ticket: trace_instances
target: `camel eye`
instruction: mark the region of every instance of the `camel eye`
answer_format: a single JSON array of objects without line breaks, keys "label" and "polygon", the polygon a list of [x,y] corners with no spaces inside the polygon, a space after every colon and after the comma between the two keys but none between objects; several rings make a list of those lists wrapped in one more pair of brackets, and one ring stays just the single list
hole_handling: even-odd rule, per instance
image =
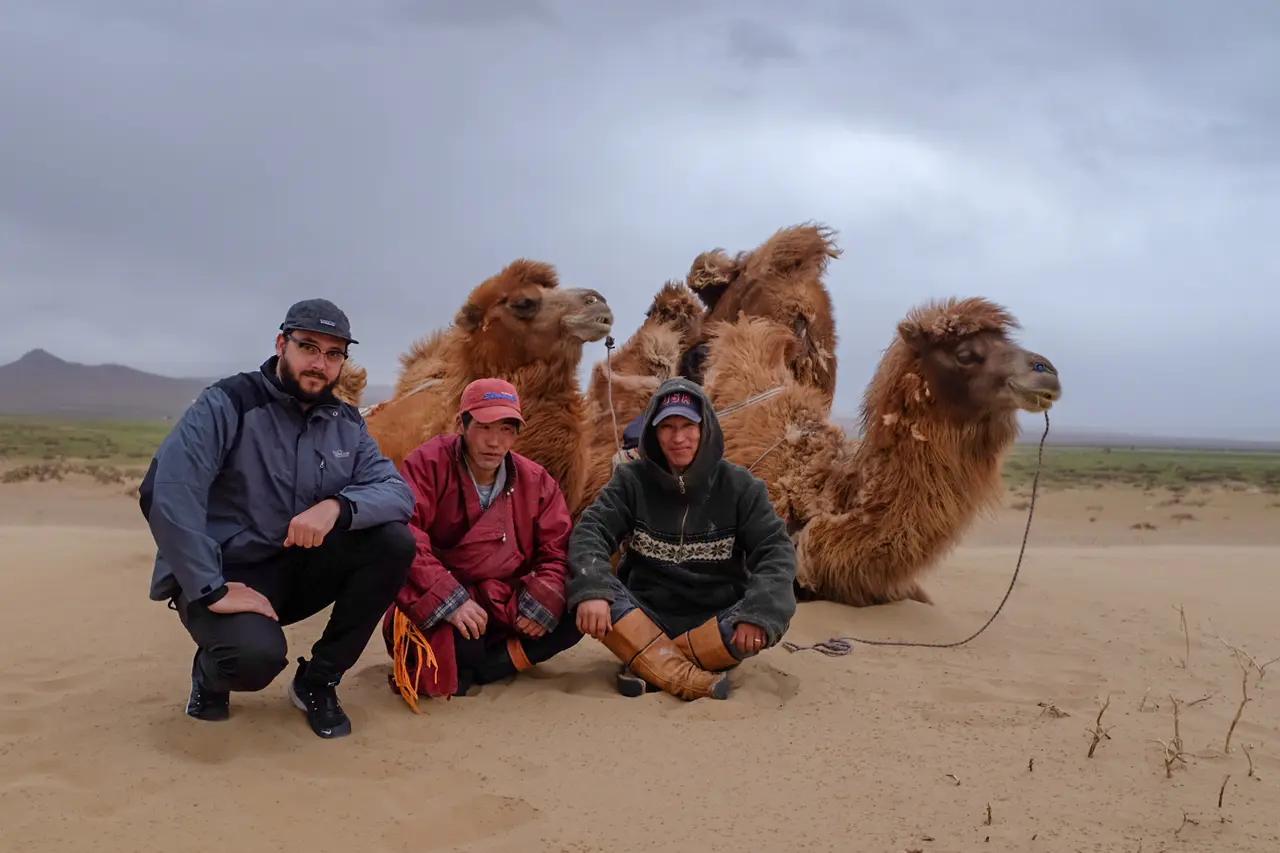
[{"label": "camel eye", "polygon": [[1039,373],[1044,373],[1051,372],[1049,366],[1043,362],[1037,361],[1032,366],[1033,371]]},{"label": "camel eye", "polygon": [[957,351],[955,355],[956,361],[962,365],[970,365],[975,364],[981,361],[981,357],[977,353],[972,350],[965,349]]}]

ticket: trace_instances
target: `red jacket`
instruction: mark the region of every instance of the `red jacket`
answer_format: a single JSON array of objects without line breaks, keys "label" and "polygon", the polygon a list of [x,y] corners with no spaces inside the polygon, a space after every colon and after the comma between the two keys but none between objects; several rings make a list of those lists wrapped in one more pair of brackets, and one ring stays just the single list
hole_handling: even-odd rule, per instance
[{"label": "red jacket", "polygon": [[538,464],[513,452],[507,455],[505,487],[486,510],[481,507],[475,486],[463,458],[463,443],[458,434],[436,436],[412,452],[401,465],[401,473],[415,499],[415,509],[409,525],[418,547],[406,581],[384,618],[383,631],[389,654],[396,658],[394,629],[397,608],[424,632],[438,665],[419,674],[416,692],[433,696],[451,696],[458,687],[453,630],[447,621],[426,625],[442,603],[464,594],[482,606],[490,616],[485,643],[501,642],[515,631],[521,592],[526,593],[555,620],[564,617],[568,541],[572,522],[559,484]]},{"label": "red jacket", "polygon": [[[486,511],[482,509],[471,477],[463,460],[463,444],[458,434],[436,436],[411,453],[401,465],[401,472],[415,499],[415,509],[409,524],[417,542],[417,554],[395,603],[416,624],[423,625],[435,611],[461,584],[469,593],[489,580],[505,581],[514,596],[524,589],[556,617],[564,615],[568,540],[572,523],[560,486],[539,464],[514,452],[508,454],[505,488]],[[462,541],[484,517],[489,533],[478,548],[468,547],[476,537]]]}]

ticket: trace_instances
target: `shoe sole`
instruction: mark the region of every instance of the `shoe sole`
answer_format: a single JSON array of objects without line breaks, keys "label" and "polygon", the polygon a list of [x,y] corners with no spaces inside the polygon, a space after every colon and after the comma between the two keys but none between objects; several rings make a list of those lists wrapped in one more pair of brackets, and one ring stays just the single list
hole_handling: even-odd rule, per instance
[{"label": "shoe sole", "polygon": [[[346,736],[351,733],[351,725],[349,720],[333,730],[318,730],[311,726],[313,732],[319,737],[326,739],[331,739]],[[305,704],[295,692],[292,680],[287,687],[287,694],[293,705],[306,715],[308,710]]]},{"label": "shoe sole", "polygon": [[230,715],[229,707],[211,712],[207,711],[202,714],[193,712],[189,701],[182,708],[184,714],[193,719],[208,722],[218,722],[228,720]]},{"label": "shoe sole", "polygon": [[193,719],[208,722],[219,722],[228,720],[230,715],[228,711],[221,711],[210,714],[207,712],[204,714],[194,713],[185,706],[183,708],[185,715]]}]

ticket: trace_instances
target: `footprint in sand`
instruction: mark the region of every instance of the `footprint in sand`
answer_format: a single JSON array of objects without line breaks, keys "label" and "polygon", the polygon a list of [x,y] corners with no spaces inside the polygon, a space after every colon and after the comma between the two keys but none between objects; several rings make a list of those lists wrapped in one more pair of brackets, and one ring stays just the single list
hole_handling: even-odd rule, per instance
[{"label": "footprint in sand", "polygon": [[731,695],[727,701],[703,700],[687,703],[668,697],[662,697],[671,701],[667,713],[688,713],[690,719],[717,721],[757,717],[762,713],[781,710],[800,693],[800,683],[798,678],[765,661],[748,661],[730,673]]},{"label": "footprint in sand", "polygon": [[[458,798],[435,797],[424,810],[422,802],[414,810],[413,819],[401,821],[383,833],[383,842],[392,849],[437,850],[452,850],[464,845],[498,837],[533,821],[538,817],[540,811],[521,798],[483,794]],[[424,832],[422,827],[430,827],[430,832]]]}]

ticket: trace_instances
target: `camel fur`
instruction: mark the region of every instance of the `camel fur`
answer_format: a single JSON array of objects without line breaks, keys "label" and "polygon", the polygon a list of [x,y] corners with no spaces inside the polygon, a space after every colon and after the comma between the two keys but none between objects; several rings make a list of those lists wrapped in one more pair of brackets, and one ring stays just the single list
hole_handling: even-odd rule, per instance
[{"label": "camel fur", "polygon": [[[722,248],[702,253],[695,260],[685,280],[708,308],[703,328],[745,317],[765,317],[791,330],[794,339],[786,357],[790,372],[800,384],[814,386],[831,402],[836,385],[836,333],[832,300],[823,280],[830,259],[839,257],[842,251],[835,245],[835,231],[815,223],[782,228],[756,249],[731,258]],[[700,354],[708,340],[704,335],[686,359],[685,374],[696,381],[702,381]]]},{"label": "camel fur", "polygon": [[393,399],[375,408],[365,419],[382,452],[398,465],[415,448],[432,436],[454,430],[457,408],[464,386],[477,378],[496,377],[511,381],[520,395],[526,424],[514,449],[543,465],[560,484],[571,507],[581,496],[587,472],[587,414],[577,377],[584,343],[603,339],[611,329],[613,318],[604,297],[594,290],[561,288],[552,265],[520,258],[474,289],[450,326],[417,341],[403,357]]},{"label": "camel fur", "polygon": [[826,403],[819,390],[795,381],[785,359],[793,331],[766,319],[748,318],[711,328],[705,387],[718,410],[781,383],[782,394],[723,418],[727,459],[751,468],[767,482],[774,505],[794,532],[798,559],[797,585],[810,596],[860,606],[910,599],[929,602],[918,578],[954,546],[980,511],[997,505],[1002,491],[1001,464],[1018,433],[1016,411],[1045,412],[1061,394],[1057,372],[1044,356],[1024,350],[1010,339],[1017,321],[1003,308],[982,298],[933,302],[913,309],[901,324],[864,396],[861,439],[852,441],[826,420]]},{"label": "camel fur", "polygon": [[611,477],[615,454],[621,445],[623,428],[644,411],[661,382],[680,375],[681,356],[699,335],[704,308],[691,291],[681,282],[668,282],[654,298],[640,327],[609,360],[608,370],[603,360],[594,366],[588,392],[587,416],[589,421],[589,473],[579,505],[569,504],[575,516],[588,506]]}]

